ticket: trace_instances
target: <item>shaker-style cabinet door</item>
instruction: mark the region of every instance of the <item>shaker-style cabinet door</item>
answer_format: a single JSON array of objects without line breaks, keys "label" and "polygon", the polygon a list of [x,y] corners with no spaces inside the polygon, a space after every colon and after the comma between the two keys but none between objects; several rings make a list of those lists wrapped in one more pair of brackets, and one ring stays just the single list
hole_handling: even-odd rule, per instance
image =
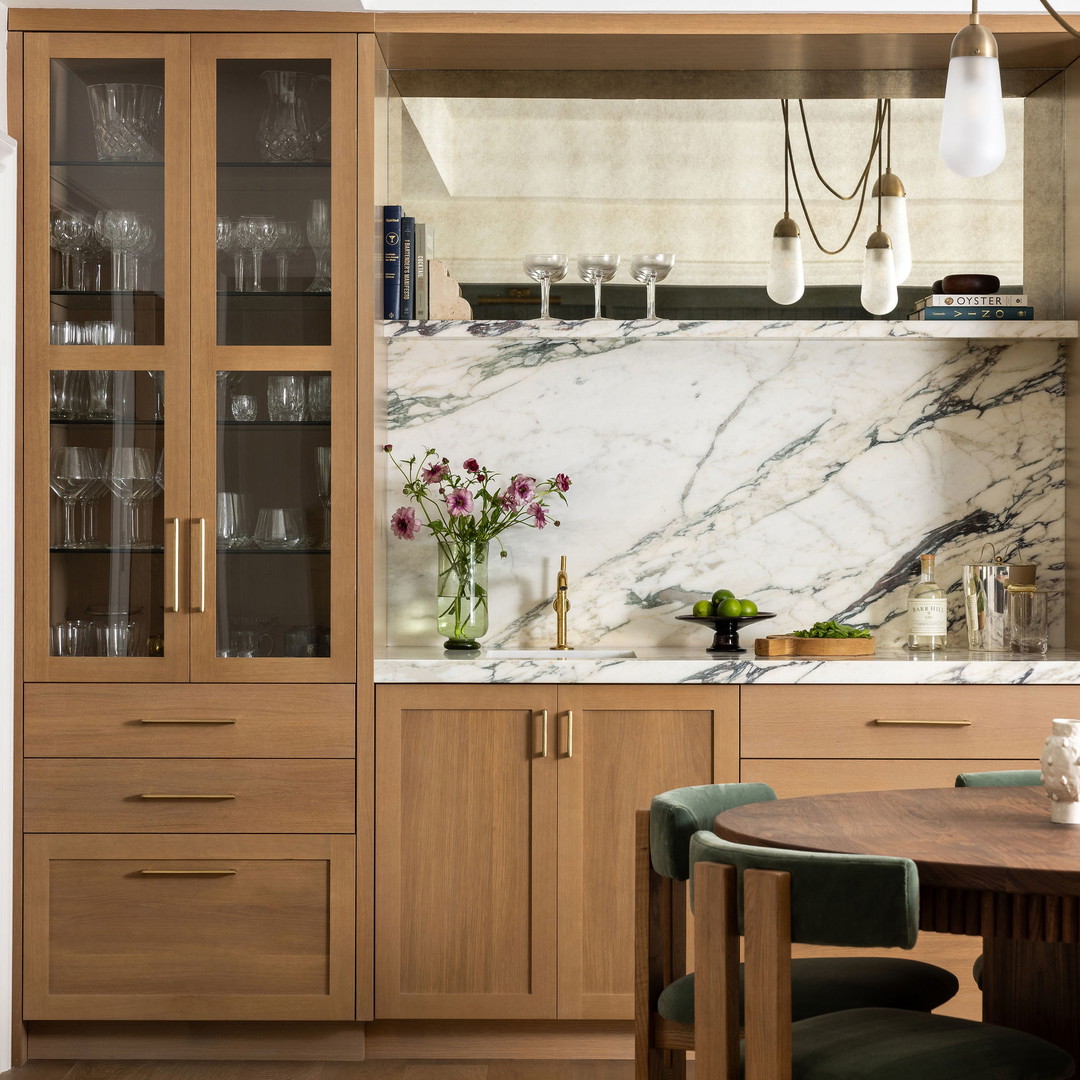
[{"label": "shaker-style cabinet door", "polygon": [[189,161],[188,38],[182,35],[25,35],[24,246],[24,427],[25,671],[29,681],[185,681],[189,674],[186,570],[181,526],[189,506],[189,289],[188,245]]},{"label": "shaker-style cabinet door", "polygon": [[552,1019],[556,1016],[556,748],[554,728],[557,689],[552,686],[407,686],[378,686],[376,717],[376,987],[375,1018],[437,1018]]},{"label": "shaker-style cabinet door", "polygon": [[192,37],[192,502],[190,532],[192,595],[192,678],[202,681],[287,682],[352,682],[356,669],[356,175],[357,55],[355,35],[249,35]]},{"label": "shaker-style cabinet door", "polygon": [[738,774],[738,687],[613,686],[563,685],[559,687],[558,750],[559,851],[558,946],[558,1015],[560,1019],[627,1019],[633,1017],[634,938],[634,813],[648,807],[654,794],[677,787],[736,781]]}]

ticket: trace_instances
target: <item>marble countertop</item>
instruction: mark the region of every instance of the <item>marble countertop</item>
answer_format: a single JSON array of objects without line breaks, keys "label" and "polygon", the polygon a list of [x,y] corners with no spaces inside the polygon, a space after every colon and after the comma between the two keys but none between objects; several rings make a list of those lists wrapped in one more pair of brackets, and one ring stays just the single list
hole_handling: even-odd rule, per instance
[{"label": "marble countertop", "polygon": [[[647,649],[604,650],[610,655],[590,655],[588,648],[556,656],[510,657],[495,649],[468,655],[448,653],[437,647],[391,647],[374,656],[375,683],[583,683],[606,684],[945,684],[1080,684],[1080,650],[1052,650],[1043,656],[949,650],[924,655],[903,650],[880,650],[873,656],[854,658],[756,658],[752,652],[731,655],[711,654],[702,649]],[[613,657],[610,652],[633,653]]]}]

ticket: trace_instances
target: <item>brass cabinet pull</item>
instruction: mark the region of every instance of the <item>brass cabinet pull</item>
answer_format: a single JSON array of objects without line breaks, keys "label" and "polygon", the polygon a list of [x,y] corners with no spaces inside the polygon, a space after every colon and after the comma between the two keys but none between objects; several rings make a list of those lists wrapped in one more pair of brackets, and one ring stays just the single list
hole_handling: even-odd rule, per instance
[{"label": "brass cabinet pull", "polygon": [[144,868],[139,871],[140,875],[147,876],[225,876],[238,874],[236,869],[154,869]]},{"label": "brass cabinet pull", "polygon": [[548,709],[541,710],[542,724],[542,735],[541,746],[542,744],[541,757],[548,757]]},{"label": "brass cabinet pull", "polygon": [[173,529],[173,543],[171,577],[171,599],[167,600],[165,610],[171,612],[178,612],[180,608],[180,580],[179,557],[180,539],[180,517],[173,517],[171,521]]},{"label": "brass cabinet pull", "polygon": [[572,758],[573,754],[573,710],[567,710],[567,758]]},{"label": "brass cabinet pull", "polygon": [[189,724],[212,725],[223,725],[236,724],[238,720],[231,718],[141,718],[137,721],[142,724]]},{"label": "brass cabinet pull", "polygon": [[198,602],[193,605],[196,612],[202,613],[206,611],[206,518],[197,519],[199,534],[199,577]]},{"label": "brass cabinet pull", "polygon": [[972,726],[972,722],[968,720],[908,719],[883,719],[879,718],[872,721],[876,724],[881,725],[908,725],[931,726]]},{"label": "brass cabinet pull", "polygon": [[238,798],[236,794],[186,794],[164,793],[140,793],[139,799],[150,800],[158,799],[167,800],[189,799],[192,800],[229,800]]}]

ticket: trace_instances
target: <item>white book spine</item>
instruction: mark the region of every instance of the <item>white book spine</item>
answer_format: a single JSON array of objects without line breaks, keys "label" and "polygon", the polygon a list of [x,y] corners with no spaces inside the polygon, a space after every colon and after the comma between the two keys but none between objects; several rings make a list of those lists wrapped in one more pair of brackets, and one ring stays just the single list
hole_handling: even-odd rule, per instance
[{"label": "white book spine", "polygon": [[416,223],[414,245],[416,274],[415,281],[415,319],[420,320],[427,320],[430,314],[429,299],[429,261],[433,256],[433,228],[423,223]]},{"label": "white book spine", "polygon": [[964,294],[933,294],[916,301],[915,306],[916,311],[928,306],[945,307],[949,306],[970,307],[1015,306],[1028,306],[1028,298],[1026,294],[1010,293],[999,293],[995,294],[970,295]]}]

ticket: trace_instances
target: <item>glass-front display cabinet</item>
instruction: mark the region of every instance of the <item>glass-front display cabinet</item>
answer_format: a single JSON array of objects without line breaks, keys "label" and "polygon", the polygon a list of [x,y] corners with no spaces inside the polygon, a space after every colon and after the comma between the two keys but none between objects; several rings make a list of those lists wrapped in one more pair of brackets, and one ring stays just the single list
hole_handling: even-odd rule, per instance
[{"label": "glass-front display cabinet", "polygon": [[40,84],[41,95],[27,94],[25,268],[25,650],[28,678],[49,680],[350,681],[355,677],[355,319],[356,38],[327,35],[42,35],[27,35],[27,85]]}]

